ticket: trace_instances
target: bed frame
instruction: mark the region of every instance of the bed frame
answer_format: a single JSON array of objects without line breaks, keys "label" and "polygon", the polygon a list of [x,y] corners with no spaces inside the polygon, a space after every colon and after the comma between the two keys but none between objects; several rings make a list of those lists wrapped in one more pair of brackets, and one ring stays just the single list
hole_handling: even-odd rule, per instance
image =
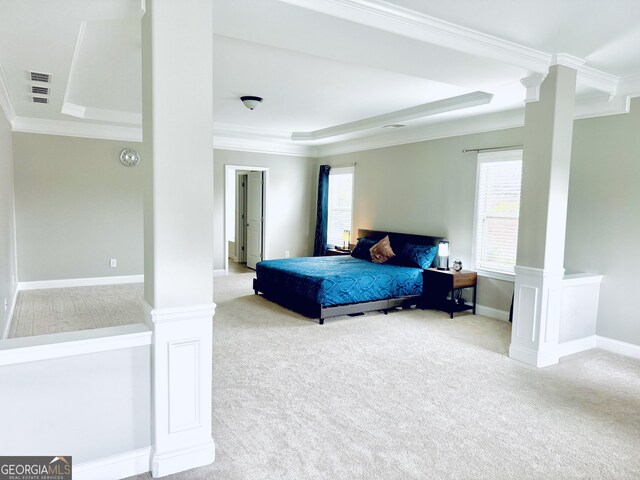
[{"label": "bed frame", "polygon": [[[400,307],[409,307],[417,304],[421,295],[399,297],[373,301],[348,304],[327,307],[292,292],[282,292],[268,284],[261,282],[255,277],[253,283],[253,288],[256,295],[262,292],[265,297],[285,307],[312,318],[318,318],[320,326],[324,323],[324,319],[338,316],[360,314],[366,312],[379,310],[386,314],[388,310]],[[392,244],[406,242],[423,245],[436,245],[445,237],[438,237],[363,229],[358,229],[358,238],[370,238],[378,241],[388,235]],[[438,266],[438,256],[434,260],[433,266]]]}]

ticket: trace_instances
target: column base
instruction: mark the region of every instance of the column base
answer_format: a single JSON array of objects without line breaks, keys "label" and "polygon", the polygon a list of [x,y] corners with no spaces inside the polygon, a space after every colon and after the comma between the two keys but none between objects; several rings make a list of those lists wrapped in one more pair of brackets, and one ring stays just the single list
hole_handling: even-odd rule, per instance
[{"label": "column base", "polygon": [[558,364],[559,360],[559,355],[558,351],[546,352],[543,353],[512,344],[509,346],[509,356],[510,358],[526,364],[540,368]]},{"label": "column base", "polygon": [[204,444],[188,448],[168,452],[156,453],[153,454],[151,464],[151,471],[154,478],[161,477],[199,467],[208,465],[214,462],[215,458],[215,446],[212,438],[210,441]]}]

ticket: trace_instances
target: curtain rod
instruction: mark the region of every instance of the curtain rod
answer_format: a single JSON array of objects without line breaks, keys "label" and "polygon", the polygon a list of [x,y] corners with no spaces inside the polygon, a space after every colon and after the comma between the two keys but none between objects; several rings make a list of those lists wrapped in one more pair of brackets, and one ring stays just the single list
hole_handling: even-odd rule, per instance
[{"label": "curtain rod", "polygon": [[358,163],[359,162],[355,162],[353,163],[337,165],[330,165],[331,168],[337,168],[353,166],[355,167]]},{"label": "curtain rod", "polygon": [[462,153],[476,152],[477,153],[487,151],[498,151],[503,150],[520,149],[524,147],[521,145],[511,145],[513,146],[493,147],[482,148],[472,149],[464,149],[463,148]]}]

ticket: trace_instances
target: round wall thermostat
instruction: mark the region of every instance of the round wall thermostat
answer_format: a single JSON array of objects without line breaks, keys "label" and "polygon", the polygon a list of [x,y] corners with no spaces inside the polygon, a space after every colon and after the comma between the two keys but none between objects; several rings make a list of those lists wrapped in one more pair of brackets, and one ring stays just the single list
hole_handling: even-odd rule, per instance
[{"label": "round wall thermostat", "polygon": [[126,148],[121,151],[120,156],[120,160],[122,164],[129,167],[133,167],[137,166],[140,161],[140,156],[135,150]]}]

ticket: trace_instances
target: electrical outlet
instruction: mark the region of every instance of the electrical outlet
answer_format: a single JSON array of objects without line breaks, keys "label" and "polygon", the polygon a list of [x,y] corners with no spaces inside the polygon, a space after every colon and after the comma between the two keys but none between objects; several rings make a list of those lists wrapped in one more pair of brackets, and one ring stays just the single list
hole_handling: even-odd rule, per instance
[{"label": "electrical outlet", "polygon": [[117,260],[115,259],[110,259],[110,267],[113,268],[117,267]]},{"label": "electrical outlet", "polygon": [[290,256],[290,251],[288,250],[286,251],[285,252],[285,258],[289,258]]}]

